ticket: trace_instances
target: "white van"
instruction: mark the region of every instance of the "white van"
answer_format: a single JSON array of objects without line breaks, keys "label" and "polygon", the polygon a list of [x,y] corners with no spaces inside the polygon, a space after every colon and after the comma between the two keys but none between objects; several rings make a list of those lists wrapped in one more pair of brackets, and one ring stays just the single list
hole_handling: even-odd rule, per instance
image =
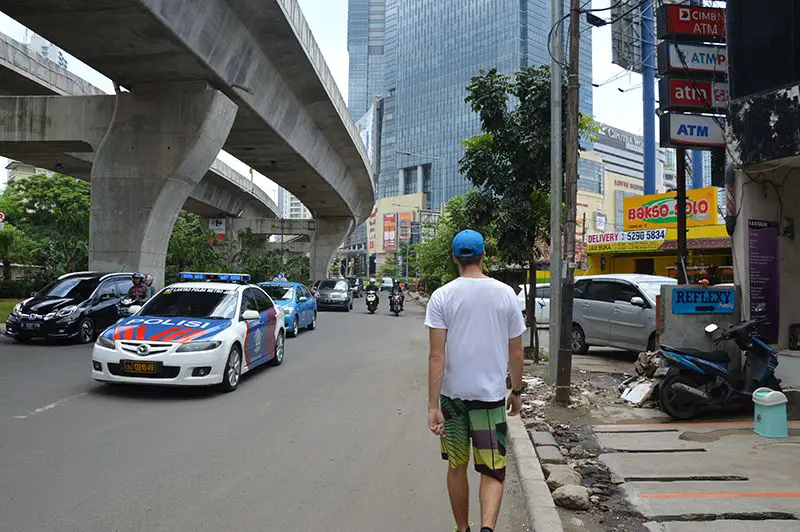
[{"label": "white van", "polygon": [[[550,285],[547,283],[536,285],[535,318],[538,325],[549,325],[550,309]],[[517,296],[521,312],[526,315],[526,286],[521,284]],[[531,287],[527,287],[528,291]]]}]

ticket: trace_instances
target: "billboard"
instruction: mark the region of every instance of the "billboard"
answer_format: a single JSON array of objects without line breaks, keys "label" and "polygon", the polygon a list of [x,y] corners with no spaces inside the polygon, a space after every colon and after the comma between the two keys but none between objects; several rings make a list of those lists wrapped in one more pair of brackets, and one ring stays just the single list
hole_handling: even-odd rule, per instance
[{"label": "billboard", "polygon": [[[631,231],[662,228],[677,228],[677,210],[676,193],[670,193],[642,196],[635,196],[624,198],[624,231]],[[687,192],[686,209],[687,227],[714,225],[718,224],[717,203],[717,187],[712,187],[688,190]]]},{"label": "billboard", "polygon": [[213,218],[209,220],[209,228],[214,234],[214,242],[220,243],[225,241],[226,227],[226,220],[223,218]]},{"label": "billboard", "polygon": [[711,8],[695,6],[675,5],[662,5],[657,11],[658,38],[663,39],[697,40],[702,42],[713,41],[724,41],[726,36],[725,8]]},{"label": "billboard", "polygon": [[727,107],[729,94],[728,83],[706,80],[688,79],[666,76],[659,81],[659,92],[661,99],[661,107],[676,110],[689,110],[710,112],[715,111],[723,112]]},{"label": "billboard", "polygon": [[682,113],[666,113],[661,116],[660,123],[661,130],[660,141],[661,147],[677,148],[682,147],[691,149],[696,148],[712,148],[725,146],[724,123],[724,118],[715,116],[686,114]]},{"label": "billboard", "polygon": [[413,213],[409,212],[399,214],[399,242],[409,242],[411,239],[411,231],[413,220]]},{"label": "billboard", "polygon": [[397,251],[397,214],[384,214],[383,219],[383,251]]},{"label": "billboard", "polygon": [[612,36],[612,63],[625,69],[642,74],[641,33],[641,8],[636,5],[642,3],[638,0],[622,0],[611,5],[610,15],[612,22],[611,28]]}]

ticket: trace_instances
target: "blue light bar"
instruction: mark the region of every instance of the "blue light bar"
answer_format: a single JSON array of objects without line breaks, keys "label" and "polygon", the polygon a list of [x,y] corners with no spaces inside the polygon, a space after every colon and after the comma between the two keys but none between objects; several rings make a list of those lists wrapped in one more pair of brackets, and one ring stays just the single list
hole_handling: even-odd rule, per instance
[{"label": "blue light bar", "polygon": [[232,274],[222,273],[209,273],[187,272],[180,272],[177,278],[181,281],[206,281],[227,282],[244,284],[249,283],[251,276],[247,274],[236,273]]}]

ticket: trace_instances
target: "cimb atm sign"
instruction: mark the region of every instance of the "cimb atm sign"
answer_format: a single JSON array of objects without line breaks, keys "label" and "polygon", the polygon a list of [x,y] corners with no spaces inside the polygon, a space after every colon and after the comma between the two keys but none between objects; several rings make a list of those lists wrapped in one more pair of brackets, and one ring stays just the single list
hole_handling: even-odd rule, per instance
[{"label": "cimb atm sign", "polygon": [[711,8],[692,6],[683,6],[670,4],[662,6],[658,11],[660,33],[658,37],[664,39],[672,39],[677,38],[685,40],[712,41],[724,41],[726,34],[725,10],[721,8]]}]

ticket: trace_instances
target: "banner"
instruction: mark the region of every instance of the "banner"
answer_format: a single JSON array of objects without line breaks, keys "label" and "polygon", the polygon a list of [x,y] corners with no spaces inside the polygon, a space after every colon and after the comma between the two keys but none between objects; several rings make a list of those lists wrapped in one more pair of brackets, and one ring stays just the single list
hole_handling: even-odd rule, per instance
[{"label": "banner", "polygon": [[[624,197],[624,231],[632,231],[659,228],[673,228],[677,227],[676,193],[671,193],[641,196]],[[717,225],[718,219],[717,194],[719,190],[715,187],[687,190],[687,227]]]},{"label": "banner", "polygon": [[632,231],[597,233],[587,234],[587,253],[592,254],[614,252],[642,252],[658,250],[663,244],[666,238],[666,229],[655,229],[653,230]]},{"label": "banner", "polygon": [[[768,322],[758,328],[762,339],[768,343],[777,343],[779,336],[780,308],[780,288],[779,243],[779,226],[777,222],[751,219],[748,222],[749,281],[750,297],[750,319],[765,318]],[[764,309],[759,311],[755,308],[763,303]]]},{"label": "banner", "polygon": [[409,242],[411,239],[411,231],[413,220],[413,213],[409,212],[399,214],[399,238],[400,242]]},{"label": "banner", "polygon": [[396,251],[397,247],[397,214],[384,214],[383,219],[383,251]]},{"label": "banner", "polygon": [[225,241],[226,229],[226,220],[223,218],[214,218],[209,220],[209,226],[210,230],[214,233],[214,242],[220,243]]}]

